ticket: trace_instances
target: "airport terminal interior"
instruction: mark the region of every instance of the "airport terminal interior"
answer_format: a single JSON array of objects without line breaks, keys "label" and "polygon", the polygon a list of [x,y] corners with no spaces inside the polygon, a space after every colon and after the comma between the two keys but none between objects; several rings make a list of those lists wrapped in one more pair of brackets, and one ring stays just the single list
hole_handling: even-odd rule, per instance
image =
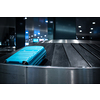
[{"label": "airport terminal interior", "polygon": [[[0,84],[100,84],[100,17],[0,17]],[[19,51],[24,50],[25,52],[24,48],[29,47],[35,47],[37,46],[42,47],[44,48],[46,52],[45,57],[42,58],[39,55],[43,53],[37,54],[37,58],[35,57],[31,62],[41,58],[42,59],[37,61],[38,63],[33,64],[13,62],[15,60],[13,59],[19,59],[20,57],[24,59],[25,58],[27,54],[21,55],[23,54],[20,54],[11,60],[13,60],[9,63],[7,63],[7,59],[13,55],[18,53]],[[32,49],[28,51],[28,57]]]}]

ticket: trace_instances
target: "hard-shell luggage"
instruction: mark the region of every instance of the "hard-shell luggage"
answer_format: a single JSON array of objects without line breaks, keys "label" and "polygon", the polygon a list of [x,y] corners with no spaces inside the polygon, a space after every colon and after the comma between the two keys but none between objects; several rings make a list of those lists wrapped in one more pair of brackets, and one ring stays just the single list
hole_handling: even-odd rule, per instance
[{"label": "hard-shell luggage", "polygon": [[5,60],[5,63],[15,64],[19,64],[32,65],[38,65],[45,59],[46,55],[46,51],[44,47],[42,46],[29,46],[25,47],[20,50]]}]

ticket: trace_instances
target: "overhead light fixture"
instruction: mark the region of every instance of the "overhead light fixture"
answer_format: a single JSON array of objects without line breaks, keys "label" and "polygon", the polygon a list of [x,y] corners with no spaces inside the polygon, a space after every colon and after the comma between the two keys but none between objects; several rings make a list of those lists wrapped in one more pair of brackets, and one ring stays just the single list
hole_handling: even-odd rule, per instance
[{"label": "overhead light fixture", "polygon": [[92,30],[93,30],[93,28],[89,28]]},{"label": "overhead light fixture", "polygon": [[42,25],[37,25],[40,27]]},{"label": "overhead light fixture", "polygon": [[0,44],[1,46],[1,41]]},{"label": "overhead light fixture", "polygon": [[41,34],[39,33],[38,33],[39,35]]},{"label": "overhead light fixture", "polygon": [[81,28],[81,26],[78,26],[78,28]]},{"label": "overhead light fixture", "polygon": [[81,32],[82,32],[82,30],[78,31]]},{"label": "overhead light fixture", "polygon": [[91,31],[88,33],[93,33]]},{"label": "overhead light fixture", "polygon": [[84,37],[81,38],[84,39]]},{"label": "overhead light fixture", "polygon": [[30,36],[33,37],[33,35]]},{"label": "overhead light fixture", "polygon": [[24,18],[27,19],[27,17]]},{"label": "overhead light fixture", "polygon": [[97,24],[94,22],[92,22],[92,24]]},{"label": "overhead light fixture", "polygon": [[53,23],[53,21],[50,21],[50,23]]},{"label": "overhead light fixture", "polygon": [[47,36],[45,35],[44,35],[45,37]]},{"label": "overhead light fixture", "polygon": [[48,23],[48,20],[45,20],[46,23]]},{"label": "overhead light fixture", "polygon": [[26,33],[28,33],[27,31]]},{"label": "overhead light fixture", "polygon": [[36,36],[36,34],[33,35]]},{"label": "overhead light fixture", "polygon": [[37,38],[39,38],[38,36]]},{"label": "overhead light fixture", "polygon": [[42,36],[41,37],[42,39]]}]

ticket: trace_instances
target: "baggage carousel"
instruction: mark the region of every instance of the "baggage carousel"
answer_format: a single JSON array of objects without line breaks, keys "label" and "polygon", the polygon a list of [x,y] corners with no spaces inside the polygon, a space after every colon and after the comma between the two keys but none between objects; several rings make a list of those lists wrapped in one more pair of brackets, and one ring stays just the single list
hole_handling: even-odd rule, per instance
[{"label": "baggage carousel", "polygon": [[52,40],[43,43],[39,43],[29,44],[32,46],[38,45],[39,46],[44,46],[45,50],[46,48],[47,55],[46,59],[38,66],[29,65],[5,64],[3,63],[6,58],[7,58],[19,50],[14,51],[10,53],[0,57],[0,83],[6,83],[25,84],[66,84],[99,84],[100,82],[100,42],[98,41],[90,41],[72,40]]}]

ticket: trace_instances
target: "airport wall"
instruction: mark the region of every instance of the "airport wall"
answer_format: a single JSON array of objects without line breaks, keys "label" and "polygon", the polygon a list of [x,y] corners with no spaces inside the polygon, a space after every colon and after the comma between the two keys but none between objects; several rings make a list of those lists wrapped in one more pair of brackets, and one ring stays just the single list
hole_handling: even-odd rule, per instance
[{"label": "airport wall", "polygon": [[74,17],[56,17],[55,20],[55,26],[54,39],[75,39],[76,37],[76,18]]}]

